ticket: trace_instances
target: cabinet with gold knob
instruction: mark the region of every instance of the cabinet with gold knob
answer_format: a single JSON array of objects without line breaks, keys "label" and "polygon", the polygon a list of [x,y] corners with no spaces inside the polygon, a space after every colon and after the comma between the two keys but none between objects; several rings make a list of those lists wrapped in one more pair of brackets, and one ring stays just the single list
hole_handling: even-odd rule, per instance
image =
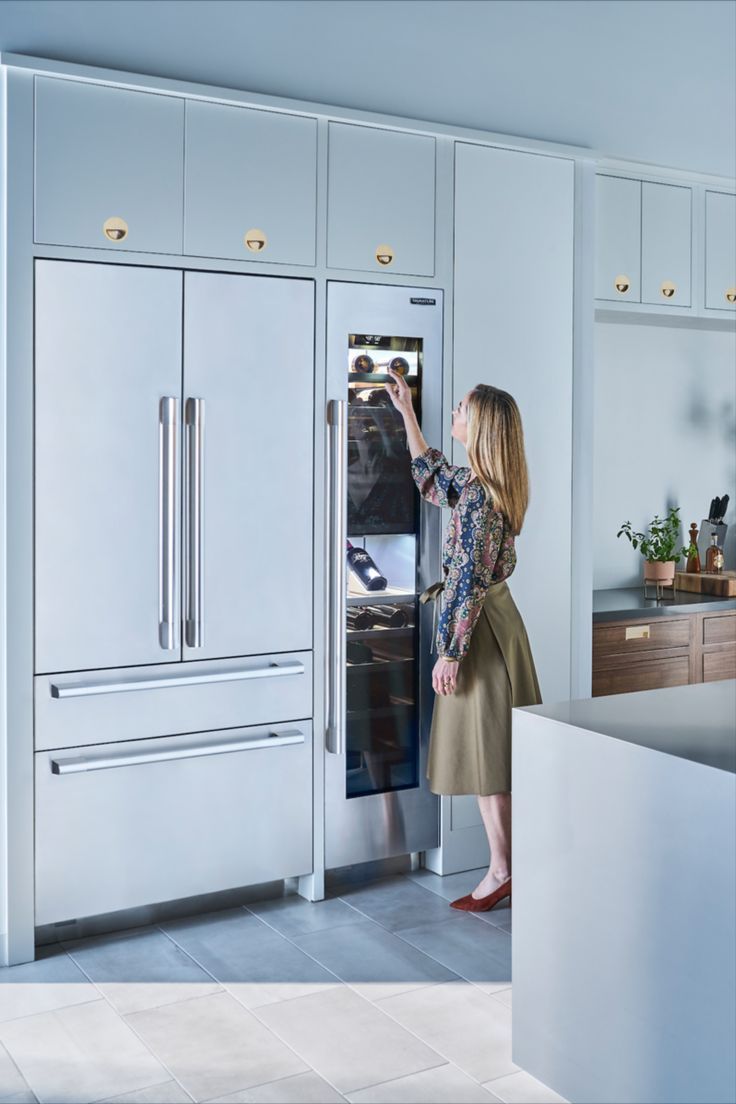
[{"label": "cabinet with gold knob", "polygon": [[176,96],[137,91],[38,75],[35,79],[35,205],[34,240],[38,243],[114,250],[181,254],[182,248],[182,204],[184,148],[184,100]]},{"label": "cabinet with gold knob", "polygon": [[692,188],[686,186],[644,181],[641,185],[642,191],[641,248],[642,276],[641,303],[663,306],[691,307]]},{"label": "cabinet with gold knob", "polygon": [[424,276],[434,276],[435,184],[435,140],[433,136],[409,133],[370,126],[331,122],[329,128],[327,263],[330,268]]},{"label": "cabinet with gold knob", "polygon": [[188,255],[311,266],[315,264],[317,153],[317,122],[314,117],[188,99],[186,106],[186,157],[184,215],[184,252]]},{"label": "cabinet with gold knob", "polygon": [[706,190],[705,196],[705,310],[736,311],[736,196],[728,193]]},{"label": "cabinet with gold knob", "polygon": [[641,181],[598,173],[596,180],[596,270],[595,299],[640,303],[641,249]]}]

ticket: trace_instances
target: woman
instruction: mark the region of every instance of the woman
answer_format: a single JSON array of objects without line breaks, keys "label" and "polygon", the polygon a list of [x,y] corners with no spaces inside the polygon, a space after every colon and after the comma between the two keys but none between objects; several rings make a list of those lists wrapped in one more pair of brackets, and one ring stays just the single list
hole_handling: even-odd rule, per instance
[{"label": "woman", "polygon": [[490,847],[490,869],[471,894],[452,902],[452,907],[468,911],[485,911],[511,895],[511,707],[542,703],[541,695],[526,629],[506,583],[516,564],[514,537],[520,533],[528,503],[528,482],[521,417],[511,394],[482,383],[467,393],[453,412],[452,436],[466,447],[471,467],[451,466],[441,452],[427,445],[416,419],[409,386],[402,377],[388,369],[395,383],[386,385],[393,402],[404,418],[413,476],[423,497],[437,506],[453,508],[443,548],[443,580],[424,591],[420,601],[440,600],[435,610],[437,660],[433,669],[434,707],[427,774],[433,792],[441,794],[476,794]]}]

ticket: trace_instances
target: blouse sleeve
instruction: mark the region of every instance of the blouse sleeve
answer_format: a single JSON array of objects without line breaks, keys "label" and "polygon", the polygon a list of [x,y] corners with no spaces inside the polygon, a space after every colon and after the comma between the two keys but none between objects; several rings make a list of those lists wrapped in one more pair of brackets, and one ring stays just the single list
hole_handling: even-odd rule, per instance
[{"label": "blouse sleeve", "polygon": [[442,507],[455,507],[461,492],[471,475],[470,468],[451,465],[441,451],[430,447],[422,454],[411,461],[412,475],[421,494],[427,501]]},{"label": "blouse sleeve", "polygon": [[460,520],[459,540],[445,580],[442,595],[436,642],[438,657],[460,659],[467,653],[473,631],[492,581],[497,560],[503,544],[504,523],[502,513],[477,500],[469,508],[465,517]]}]

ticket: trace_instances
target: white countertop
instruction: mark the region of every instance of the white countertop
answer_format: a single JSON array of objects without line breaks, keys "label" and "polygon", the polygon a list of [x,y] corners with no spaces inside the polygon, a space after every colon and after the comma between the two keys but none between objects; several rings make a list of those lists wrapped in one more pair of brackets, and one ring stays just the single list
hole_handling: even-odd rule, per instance
[{"label": "white countertop", "polygon": [[736,773],[736,679],[659,689],[524,707],[519,711],[602,734],[721,770]]}]

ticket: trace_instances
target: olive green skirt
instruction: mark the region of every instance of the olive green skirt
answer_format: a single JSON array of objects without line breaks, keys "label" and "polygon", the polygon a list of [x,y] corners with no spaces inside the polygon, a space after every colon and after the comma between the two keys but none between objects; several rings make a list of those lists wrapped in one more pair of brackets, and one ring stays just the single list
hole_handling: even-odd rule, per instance
[{"label": "olive green skirt", "polygon": [[[427,774],[432,792],[439,794],[465,794],[486,795],[511,791],[511,710],[513,706],[541,704],[542,699],[530,645],[523,621],[506,581],[491,585],[472,634],[469,650],[459,664],[456,691],[450,695],[435,695],[431,728]],[[435,584],[422,594],[422,599],[440,601],[441,585]]]}]

